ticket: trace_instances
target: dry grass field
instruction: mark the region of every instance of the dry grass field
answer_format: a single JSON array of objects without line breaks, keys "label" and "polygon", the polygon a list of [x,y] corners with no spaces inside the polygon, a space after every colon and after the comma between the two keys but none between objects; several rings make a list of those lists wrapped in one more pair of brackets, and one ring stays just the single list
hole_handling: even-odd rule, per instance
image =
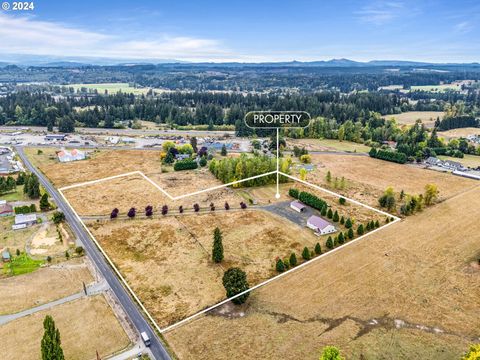
[{"label": "dry grass field", "polygon": [[413,125],[416,121],[420,119],[427,127],[433,126],[438,116],[441,120],[445,114],[443,111],[410,111],[399,114],[386,115],[385,118],[390,119],[394,118],[398,124],[403,125]]},{"label": "dry grass field", "polygon": [[128,337],[103,296],[99,295],[93,297],[84,298],[60,305],[48,310],[42,311],[0,326],[0,335],[3,347],[2,358],[9,359],[36,360],[41,358],[40,346],[43,333],[43,321],[46,315],[51,315],[60,331],[62,346],[66,359],[77,360],[91,360],[96,358],[96,351],[103,358],[110,354],[126,349],[130,344]]},{"label": "dry grass field", "polygon": [[287,139],[287,146],[293,150],[293,146],[297,146],[301,148],[305,147],[309,151],[331,151],[354,152],[368,152],[370,149],[370,147],[358,143],[347,141],[340,141],[332,139]]},{"label": "dry grass field", "polygon": [[480,156],[467,154],[462,158],[456,158],[447,156],[443,156],[441,155],[437,156],[439,159],[444,160],[455,161],[461,163],[463,166],[472,168],[476,168],[480,167]]},{"label": "dry grass field", "polygon": [[[225,298],[225,293],[221,281],[224,271],[230,267],[237,266],[245,270],[251,287],[275,275],[274,266],[276,256],[286,257],[294,250],[298,257],[306,245],[312,250],[316,242],[326,240],[317,238],[311,231],[273,214],[260,210],[235,211],[225,212],[172,216],[158,219],[94,222],[88,224],[97,239],[118,267],[136,293],[161,326],[171,324]],[[210,258],[214,227],[219,227],[223,233],[223,240],[225,259],[221,264],[214,264]]]},{"label": "dry grass field", "polygon": [[165,337],[180,359],[249,359],[253,358],[272,359],[282,358],[288,353],[290,358],[317,359],[323,345],[337,345],[348,359],[428,359],[445,360],[458,359],[471,343],[478,342],[480,331],[478,325],[480,321],[480,269],[473,263],[480,255],[480,235],[472,231],[477,225],[477,211],[480,205],[480,187],[476,187],[371,235],[368,240],[358,242],[254,291],[246,304],[241,307],[225,306],[167,333]]},{"label": "dry grass field", "polygon": [[104,150],[91,152],[89,159],[67,163],[60,163],[55,156],[55,149],[49,148],[42,148],[42,154],[38,155],[37,148],[28,148],[24,150],[34,164],[50,179],[55,186],[60,187],[66,186],[87,181],[95,180],[130,172],[137,171],[152,174],[161,172],[160,151],[120,150]]},{"label": "dry grass field", "polygon": [[21,275],[0,280],[0,314],[11,314],[56,300],[83,290],[83,281],[87,284],[94,281],[87,267],[83,262],[83,259],[72,259],[72,260],[53,266],[42,268],[32,273]]},{"label": "dry grass field", "polygon": [[[243,199],[237,196],[231,189],[225,188],[211,191],[176,200],[171,200],[158,189],[141,176],[136,174],[107,181],[65,190],[64,193],[71,204],[80,215],[109,215],[113,208],[117,208],[125,215],[132,206],[142,213],[147,205],[152,205],[156,213],[160,212],[163,205],[168,205],[170,210],[178,211],[179,205],[191,211],[193,204],[198,203],[203,210],[213,202],[217,208],[222,208],[226,200],[232,206],[238,206]],[[180,173],[165,173],[165,179],[153,176],[154,181],[161,186],[165,186],[167,192],[173,192],[172,196],[176,194],[182,195],[201,190],[188,184],[195,180],[185,173],[187,181],[179,180],[185,175]],[[215,179],[207,179],[207,177],[199,176],[197,183],[207,188],[221,184]],[[174,186],[174,180],[178,178],[178,186]]]},{"label": "dry grass field", "polygon": [[447,140],[453,139],[455,138],[466,137],[469,135],[480,135],[480,129],[478,128],[456,128],[458,129],[453,129],[451,130],[438,132],[438,136],[441,137],[445,138]]},{"label": "dry grass field", "polygon": [[[448,198],[477,184],[475,180],[462,178],[446,173],[442,173],[408,165],[403,165],[371,158],[366,156],[340,155],[312,155],[312,163],[316,165],[316,169],[307,175],[307,181],[317,185],[324,186],[352,198],[372,206],[378,206],[378,198],[388,186],[392,186],[397,193],[403,190],[409,194],[419,194],[424,192],[425,185],[432,183],[437,185],[440,192],[439,196],[441,200]],[[332,188],[335,176],[340,180],[344,175],[347,185],[344,190]],[[328,184],[326,180],[326,175],[329,170],[332,176],[332,183]]]}]

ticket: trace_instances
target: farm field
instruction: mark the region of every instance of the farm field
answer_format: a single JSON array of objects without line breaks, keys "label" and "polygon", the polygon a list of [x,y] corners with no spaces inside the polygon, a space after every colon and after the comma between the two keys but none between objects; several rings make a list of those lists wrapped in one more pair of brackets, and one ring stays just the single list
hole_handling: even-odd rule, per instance
[{"label": "farm field", "polygon": [[438,132],[438,136],[441,137],[445,138],[447,140],[453,139],[455,138],[466,137],[469,135],[480,135],[480,129],[478,128],[456,128],[458,129],[453,129],[445,131]]},{"label": "farm field", "polygon": [[292,149],[295,145],[301,148],[304,147],[309,151],[331,151],[354,152],[368,152],[371,148],[362,144],[348,141],[342,141],[331,139],[287,139],[287,146]]},{"label": "farm field", "polygon": [[[307,174],[307,181],[334,190],[333,184],[336,177],[339,183],[341,178],[345,176],[346,186],[344,190],[337,189],[336,191],[366,204],[377,207],[378,199],[388,186],[392,186],[397,193],[403,190],[409,194],[416,194],[423,193],[426,184],[436,184],[440,192],[439,200],[446,199],[478,184],[473,180],[456,177],[449,174],[432,171],[409,165],[403,165],[371,158],[367,156],[341,155],[335,154],[312,154],[312,163],[316,165],[315,170]],[[326,180],[327,171],[331,171],[332,183],[328,184]]]},{"label": "farm field", "polygon": [[95,359],[97,351],[102,358],[110,354],[126,349],[130,344],[128,337],[103,296],[98,294],[97,296],[78,299],[13,321],[0,326],[0,334],[4,347],[2,357],[10,359],[18,358],[18,354],[22,354],[22,360],[38,360],[41,356],[41,341],[43,334],[43,321],[46,315],[51,315],[60,331],[62,347],[66,359],[83,360]]},{"label": "farm field", "polygon": [[65,85],[65,87],[74,88],[76,91],[82,88],[90,89],[95,90],[101,95],[105,93],[106,91],[110,94],[114,94],[120,91],[124,93],[132,93],[136,95],[140,95],[145,94],[149,91],[149,88],[138,88],[132,87],[127,83],[99,83],[97,84],[71,84]]},{"label": "farm field", "polygon": [[0,312],[2,315],[15,313],[30,308],[53,301],[83,290],[83,281],[87,284],[94,281],[83,259],[73,259],[61,264],[55,265],[40,269],[30,274],[7,278],[0,280],[0,291],[2,295],[0,298]]},{"label": "farm field", "polygon": [[413,125],[416,121],[420,119],[427,127],[432,127],[438,116],[441,120],[445,114],[443,111],[410,111],[405,113],[386,115],[385,118],[388,119],[395,119],[398,124],[403,125]]},{"label": "farm field", "polygon": [[[224,270],[236,266],[245,270],[251,287],[275,275],[274,260],[277,256],[289,256],[292,251],[296,251],[298,258],[305,245],[312,249],[316,242],[327,240],[316,236],[310,231],[281,217],[262,210],[231,210],[230,212],[198,214],[139,220],[93,222],[87,223],[99,242],[115,263],[144,304],[161,326],[169,325],[220,301],[226,297],[221,281]],[[215,264],[211,259],[211,250],[214,227],[219,227],[223,233],[223,239],[225,258],[221,264]]]},{"label": "farm field", "polygon": [[480,166],[480,156],[474,155],[465,154],[463,158],[458,158],[441,155],[437,156],[438,158],[442,160],[446,160],[455,161],[460,163],[467,167],[474,168],[476,168]]},{"label": "farm field", "polygon": [[480,289],[477,285],[480,280],[480,269],[474,264],[479,256],[479,236],[471,232],[477,221],[476,209],[480,206],[480,186],[475,187],[372,235],[366,241],[360,241],[342,249],[333,256],[326,256],[312,264],[254,291],[244,305],[237,307],[229,304],[168,332],[164,335],[180,359],[210,358],[219,359],[278,359],[289,353],[290,358],[318,359],[321,349],[327,345],[335,344],[347,359],[431,359],[448,360],[460,358],[470,344],[478,342],[480,315]]},{"label": "farm field", "polygon": [[444,92],[448,90],[459,91],[461,90],[461,84],[459,83],[453,83],[451,84],[430,85],[416,86],[411,86],[411,91],[418,91],[437,92]]}]

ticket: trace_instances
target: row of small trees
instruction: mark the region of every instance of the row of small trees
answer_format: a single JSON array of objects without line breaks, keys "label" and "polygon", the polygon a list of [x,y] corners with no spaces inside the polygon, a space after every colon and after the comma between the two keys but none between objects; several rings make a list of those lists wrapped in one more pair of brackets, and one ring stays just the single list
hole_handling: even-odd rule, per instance
[{"label": "row of small trees", "polygon": [[[276,262],[275,267],[277,272],[283,272],[287,270],[296,266],[299,264],[296,254],[292,252],[289,257],[283,259],[279,257],[276,258]],[[316,243],[313,250],[311,250],[307,247],[304,247],[303,252],[302,250],[301,256],[304,261],[308,261],[318,255],[322,255],[322,251],[320,243]]]},{"label": "row of small trees", "polygon": [[[149,217],[153,216],[154,212],[153,206],[149,205],[145,207],[145,216]],[[137,209],[132,206],[127,213],[128,218],[134,218],[137,214]],[[110,218],[113,219],[117,218],[119,214],[119,208],[115,208],[111,211]],[[163,205],[161,209],[161,215],[167,215],[169,211],[168,205]],[[201,209],[200,205],[196,202],[192,207],[194,212],[199,212]],[[243,201],[239,204],[241,209],[247,209],[247,204]],[[224,209],[228,211],[228,210],[232,209],[231,208],[228,202],[224,202]],[[215,211],[216,209],[214,202],[209,204],[210,211]],[[178,206],[178,213],[184,213],[185,210],[183,206]]]},{"label": "row of small trees", "polygon": [[407,162],[407,155],[406,155],[402,152],[395,151],[389,150],[385,150],[381,149],[371,148],[370,152],[369,153],[370,157],[371,157],[383,160],[404,164]]}]

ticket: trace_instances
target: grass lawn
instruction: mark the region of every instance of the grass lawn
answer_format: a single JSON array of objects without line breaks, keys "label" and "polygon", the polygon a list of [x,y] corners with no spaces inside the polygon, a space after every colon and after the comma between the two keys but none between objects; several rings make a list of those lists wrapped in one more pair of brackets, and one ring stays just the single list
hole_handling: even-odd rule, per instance
[{"label": "grass lawn", "polygon": [[110,94],[114,94],[120,91],[126,93],[132,93],[136,95],[146,94],[149,90],[149,88],[136,88],[132,87],[127,83],[100,83],[96,84],[70,84],[65,86],[69,87],[73,87],[76,91],[82,88],[92,89],[96,89],[99,94],[104,94],[106,90]]},{"label": "grass lawn", "polygon": [[439,155],[438,158],[445,161],[446,160],[454,161],[459,162],[463,165],[467,167],[476,168],[480,166],[480,156],[474,155],[465,154],[463,158],[459,158],[442,155]]},{"label": "grass lawn", "polygon": [[20,275],[32,272],[36,270],[43,264],[44,260],[34,260],[29,257],[26,253],[22,253],[18,256],[14,256],[12,253],[12,258],[11,262],[6,264],[4,267],[4,273],[15,276],[16,275]]},{"label": "grass lawn", "polygon": [[6,200],[9,202],[16,201],[20,201],[27,200],[27,198],[23,192],[23,185],[18,185],[20,186],[17,186],[15,191],[5,193],[0,195],[0,199],[2,200]]}]

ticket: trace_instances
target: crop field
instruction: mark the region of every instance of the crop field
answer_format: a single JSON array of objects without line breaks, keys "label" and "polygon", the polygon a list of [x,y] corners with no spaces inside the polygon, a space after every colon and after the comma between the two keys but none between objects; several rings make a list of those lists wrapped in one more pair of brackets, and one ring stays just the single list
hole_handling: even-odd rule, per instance
[{"label": "crop field", "polygon": [[[367,156],[339,155],[328,154],[322,155],[314,154],[311,162],[316,165],[315,170],[307,174],[307,180],[311,183],[335,190],[335,177],[339,187],[342,176],[346,183],[345,189],[336,188],[336,191],[361,202],[373,206],[378,206],[378,198],[388,186],[392,186],[397,193],[403,190],[409,194],[418,194],[423,193],[426,184],[436,184],[440,192],[439,196],[440,200],[448,198],[476,185],[475,180],[461,178],[446,173],[442,173],[408,165],[403,165],[371,158]],[[331,183],[327,183],[326,178],[327,171],[331,172],[332,179]]]},{"label": "crop field", "polygon": [[44,332],[43,321],[46,315],[51,315],[60,331],[62,348],[66,359],[87,360],[96,359],[96,351],[103,358],[110,354],[126,349],[130,344],[128,337],[103,296],[98,295],[93,297],[83,298],[56,306],[48,310],[41,311],[29,316],[18,319],[0,326],[0,334],[4,348],[2,352],[2,357],[8,359],[17,359],[20,353],[22,360],[36,360],[41,358],[41,340]]},{"label": "crop field", "polygon": [[423,124],[424,124],[428,127],[432,127],[438,116],[441,120],[445,114],[443,111],[410,111],[405,113],[386,115],[385,118],[390,119],[394,118],[398,124],[403,125],[413,125],[417,120],[421,120]]},{"label": "crop field", "polygon": [[312,264],[254,291],[243,306],[228,304],[164,334],[178,357],[182,359],[213,358],[218,359],[277,359],[289,354],[290,358],[318,359],[321,349],[327,345],[335,344],[348,359],[429,359],[448,360],[460,358],[471,343],[479,342],[480,305],[480,270],[476,262],[479,255],[479,236],[471,233],[477,222],[476,212],[480,204],[480,188],[478,186],[369,236],[368,241],[360,241],[340,250],[333,256],[326,256]]},{"label": "crop field", "polygon": [[37,306],[56,300],[83,290],[83,281],[87,284],[93,281],[91,274],[82,259],[73,259],[64,263],[40,269],[30,274],[7,278],[0,280],[0,291],[2,295],[0,298],[0,312],[2,315],[15,313],[32,307]]},{"label": "crop field", "polygon": [[311,151],[330,151],[353,152],[368,152],[371,148],[362,144],[348,141],[342,141],[331,139],[287,139],[287,144],[292,150],[295,145],[301,148],[305,147],[306,150]]}]

